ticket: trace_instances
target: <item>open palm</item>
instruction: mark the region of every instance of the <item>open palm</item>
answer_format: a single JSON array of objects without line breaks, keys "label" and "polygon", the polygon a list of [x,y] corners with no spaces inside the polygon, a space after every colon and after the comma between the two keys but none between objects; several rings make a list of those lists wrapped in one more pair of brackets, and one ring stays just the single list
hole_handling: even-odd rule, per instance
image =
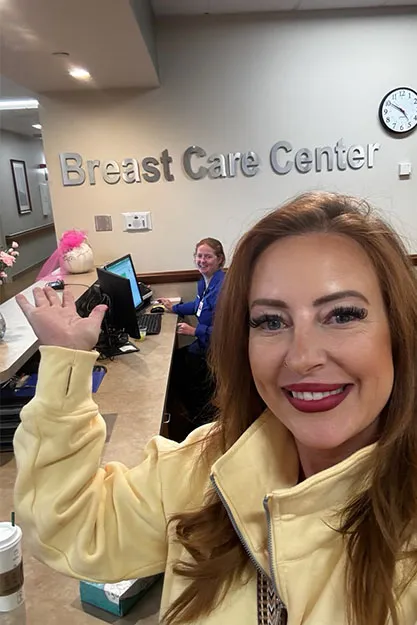
[{"label": "open palm", "polygon": [[16,300],[38,338],[41,345],[51,345],[86,351],[91,350],[96,344],[99,336],[101,325],[107,306],[103,305],[96,306],[87,318],[81,318],[77,313],[74,298],[70,291],[64,290],[62,302],[56,292],[50,287],[41,288],[37,287],[33,291],[35,305],[31,304],[23,294],[16,295]]}]

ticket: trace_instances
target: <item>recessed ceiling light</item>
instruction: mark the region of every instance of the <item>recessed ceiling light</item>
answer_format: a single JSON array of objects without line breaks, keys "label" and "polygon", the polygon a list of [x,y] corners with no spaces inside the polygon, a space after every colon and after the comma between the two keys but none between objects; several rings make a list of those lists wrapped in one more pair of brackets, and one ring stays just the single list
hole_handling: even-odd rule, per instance
[{"label": "recessed ceiling light", "polygon": [[78,67],[74,67],[69,70],[69,74],[74,78],[78,80],[87,81],[91,79],[91,75],[90,74],[86,69]]},{"label": "recessed ceiling light", "polygon": [[42,125],[40,124],[32,124],[32,127],[38,130],[42,130]]},{"label": "recessed ceiling light", "polygon": [[20,99],[16,100],[8,99],[2,99],[0,102],[0,110],[14,110],[33,109],[37,109],[39,105],[38,100],[34,99]]}]

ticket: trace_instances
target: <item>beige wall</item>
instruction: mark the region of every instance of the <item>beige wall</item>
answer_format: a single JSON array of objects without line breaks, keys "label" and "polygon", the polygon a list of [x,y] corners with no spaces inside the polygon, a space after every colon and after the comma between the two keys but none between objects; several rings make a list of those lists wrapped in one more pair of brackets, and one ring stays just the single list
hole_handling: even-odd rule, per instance
[{"label": "beige wall", "polygon": [[195,299],[197,290],[197,283],[191,282],[186,282],[184,283],[175,283],[159,284],[151,285],[153,292],[153,297],[156,299],[160,297],[182,297],[183,301],[190,301]]},{"label": "beige wall", "polygon": [[[412,9],[398,13],[318,14],[282,20],[269,15],[257,18],[213,18],[167,21],[160,24],[158,38],[161,88],[141,94],[133,90],[109,93],[57,94],[43,99],[42,116],[46,156],[49,167],[54,214],[58,233],[73,226],[88,229],[98,264],[131,251],[138,273],[191,268],[194,241],[208,235],[220,238],[229,253],[240,235],[266,210],[303,190],[323,188],[365,196],[382,208],[406,236],[410,250],[417,252],[417,170],[409,180],[398,180],[398,161],[411,160],[417,168],[417,132],[405,139],[392,139],[380,127],[377,113],[380,100],[393,87],[407,85],[416,88],[417,13]],[[106,184],[99,175],[95,186],[62,187],[58,158],[59,152],[78,152],[86,159],[114,159],[156,157],[167,147],[173,158],[174,182]],[[273,173],[269,164],[269,150],[277,140],[289,140],[295,148],[334,145],[341,136],[348,145],[380,142],[373,169],[301,173],[293,172],[281,177]],[[255,150],[261,157],[261,170],[254,178],[246,178],[240,173],[233,179],[191,181],[182,172],[181,154],[191,144],[201,145],[208,153]],[[123,233],[121,212],[134,210],[151,210],[154,229],[148,233]],[[111,214],[114,232],[94,233],[94,214]]]}]

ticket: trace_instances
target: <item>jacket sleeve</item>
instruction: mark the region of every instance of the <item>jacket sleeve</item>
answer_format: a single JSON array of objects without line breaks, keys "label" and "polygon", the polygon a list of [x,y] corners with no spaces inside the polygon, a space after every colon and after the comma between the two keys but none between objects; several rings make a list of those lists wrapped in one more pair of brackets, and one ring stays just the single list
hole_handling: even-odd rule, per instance
[{"label": "jacket sleeve", "polygon": [[14,444],[18,473],[15,488],[15,507],[18,520],[37,557],[48,565],[65,574],[92,581],[110,582],[155,574],[165,570],[167,554],[167,520],[164,513],[159,460],[162,446],[176,445],[157,436],[147,445],[144,462],[130,470],[122,464],[114,462],[100,468],[100,460],[105,440],[105,424],[91,395],[91,371],[97,356],[97,352],[86,352],[54,347],[43,347],[36,396],[22,411],[20,425],[15,435]]},{"label": "jacket sleeve", "polygon": [[213,317],[210,325],[203,324],[199,322],[195,330],[195,335],[199,341],[203,348],[207,348],[209,344],[213,328]]},{"label": "jacket sleeve", "polygon": [[175,304],[172,308],[173,312],[181,316],[190,315],[194,315],[198,307],[199,301],[200,301],[198,295],[195,300],[191,302],[182,303],[180,304]]},{"label": "jacket sleeve", "polygon": [[195,335],[199,341],[202,346],[207,349],[209,345],[213,329],[214,318],[217,301],[221,288],[222,284],[221,282],[216,285],[216,287],[204,303],[202,314],[199,319],[203,316],[204,306],[210,309],[209,319],[204,315],[206,323],[199,322],[196,327]]}]

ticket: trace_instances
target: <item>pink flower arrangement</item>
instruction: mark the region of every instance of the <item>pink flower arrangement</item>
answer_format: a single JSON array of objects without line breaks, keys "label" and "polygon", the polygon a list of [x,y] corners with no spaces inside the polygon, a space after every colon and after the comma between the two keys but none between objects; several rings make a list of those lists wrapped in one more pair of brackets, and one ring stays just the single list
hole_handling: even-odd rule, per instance
[{"label": "pink flower arrangement", "polygon": [[8,251],[0,250],[0,286],[7,277],[7,272],[4,270],[13,266],[15,262],[17,257],[19,256],[19,252],[17,251],[18,243],[14,241]]},{"label": "pink flower arrangement", "polygon": [[78,247],[85,241],[87,237],[86,233],[80,230],[70,230],[64,232],[60,240],[59,244],[59,248],[62,255],[73,249]]}]

